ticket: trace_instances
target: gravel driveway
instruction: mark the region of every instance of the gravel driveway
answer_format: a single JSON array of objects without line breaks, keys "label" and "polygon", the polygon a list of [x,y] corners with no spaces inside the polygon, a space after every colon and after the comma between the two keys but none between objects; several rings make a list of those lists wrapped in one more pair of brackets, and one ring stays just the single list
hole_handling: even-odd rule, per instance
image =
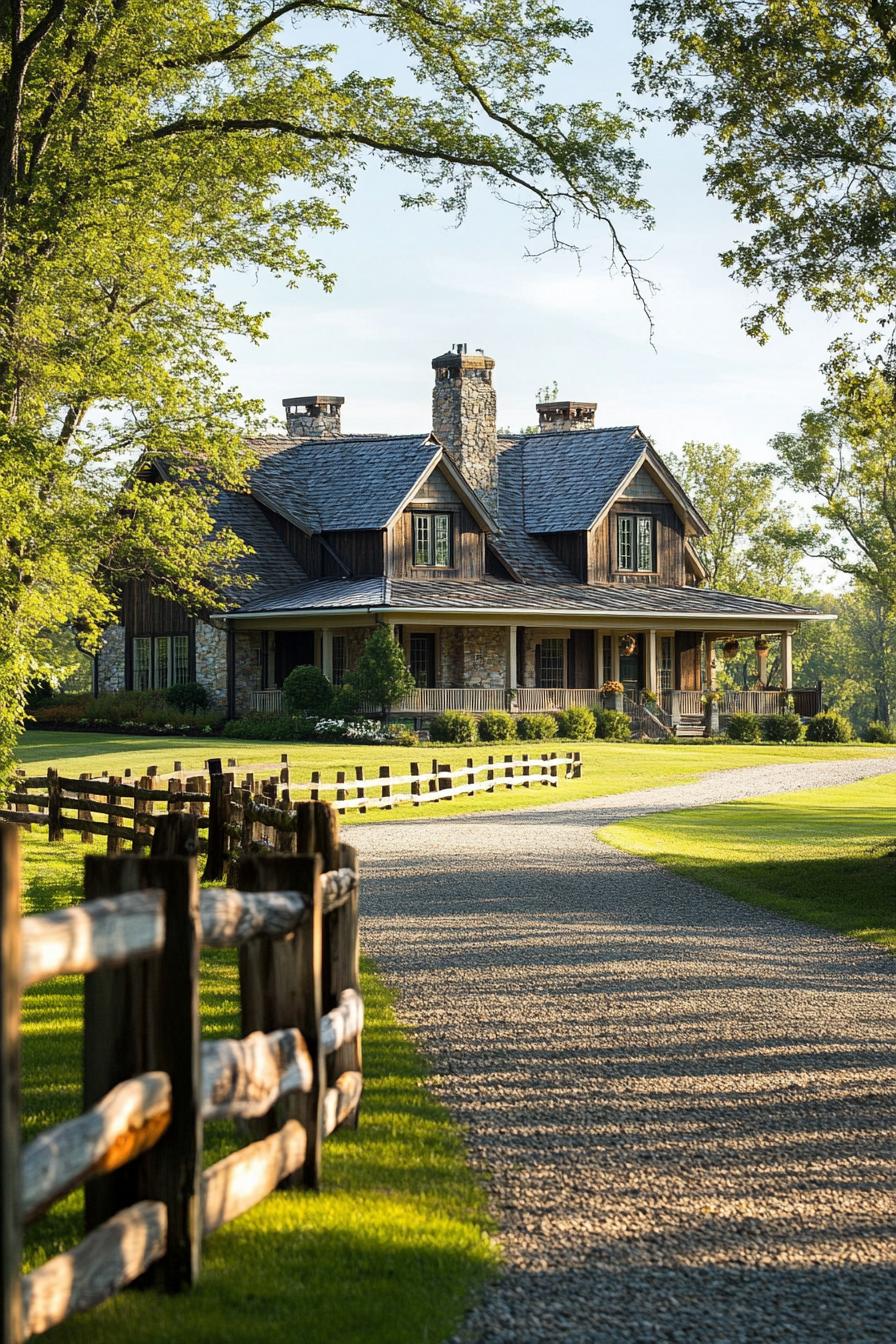
[{"label": "gravel driveway", "polygon": [[365,865],[364,944],[400,994],[400,1013],[432,1061],[434,1089],[465,1128],[472,1160],[489,1176],[491,1207],[501,1230],[507,1269],[468,1318],[459,1338],[481,1344],[650,1344],[660,1340],[690,1344],[860,1344],[893,1340],[896,1320],[896,1063],[896,960],[867,946],[743,905],[595,841],[594,828],[635,813],[842,782],[896,769],[890,759],[763,767],[718,773],[693,784],[516,812],[352,829]]}]

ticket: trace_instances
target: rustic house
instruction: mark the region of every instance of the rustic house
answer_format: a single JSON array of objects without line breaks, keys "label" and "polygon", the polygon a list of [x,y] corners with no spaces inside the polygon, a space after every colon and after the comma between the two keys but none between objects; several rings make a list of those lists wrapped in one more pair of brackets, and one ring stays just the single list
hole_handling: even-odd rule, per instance
[{"label": "rustic house", "polygon": [[[508,436],[498,432],[492,358],[462,346],[434,359],[433,432],[394,436],[343,434],[340,396],[319,395],[285,399],[286,434],[252,440],[258,458],[246,493],[221,493],[215,516],[251,545],[252,588],[201,619],[133,584],[123,596],[121,624],[109,630],[95,670],[97,690],[162,687],[178,681],[198,679],[231,714],[279,708],[282,681],[295,665],[316,663],[335,684],[346,678],[370,629],[386,622],[401,643],[419,688],[398,710],[419,719],[444,708],[536,710],[597,701],[605,681],[621,681],[630,706],[652,691],[659,724],[683,732],[703,714],[702,693],[713,686],[721,647],[746,640],[756,651],[756,691],[729,698],[724,708],[777,709],[789,691],[804,715],[820,708],[820,690],[792,688],[791,635],[801,622],[821,618],[807,608],[709,590],[694,544],[708,525],[638,426],[595,427],[596,403],[559,401],[538,405],[539,432]],[[777,688],[766,686],[770,646],[779,672]]]}]

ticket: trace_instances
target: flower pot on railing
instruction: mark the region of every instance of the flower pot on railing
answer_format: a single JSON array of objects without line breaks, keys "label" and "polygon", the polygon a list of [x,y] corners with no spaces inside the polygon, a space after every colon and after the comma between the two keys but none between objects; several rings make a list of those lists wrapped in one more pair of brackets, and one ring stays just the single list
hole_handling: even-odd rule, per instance
[{"label": "flower pot on railing", "polygon": [[604,708],[622,712],[623,708],[624,687],[621,682],[610,680],[605,682],[600,689],[601,702]]}]

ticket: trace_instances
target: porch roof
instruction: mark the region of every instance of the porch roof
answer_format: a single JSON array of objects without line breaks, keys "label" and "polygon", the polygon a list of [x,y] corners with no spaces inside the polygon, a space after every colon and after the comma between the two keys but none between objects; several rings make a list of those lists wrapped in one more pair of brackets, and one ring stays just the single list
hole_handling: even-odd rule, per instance
[{"label": "porch roof", "polygon": [[280,617],[315,613],[353,611],[381,614],[413,611],[435,616],[460,612],[557,615],[629,616],[646,619],[651,616],[773,618],[788,620],[828,619],[814,609],[706,589],[629,586],[621,587],[575,584],[525,585],[494,579],[483,581],[455,580],[423,581],[377,578],[360,579],[328,579],[305,582],[243,604],[238,611],[228,613],[231,618],[267,615]]}]

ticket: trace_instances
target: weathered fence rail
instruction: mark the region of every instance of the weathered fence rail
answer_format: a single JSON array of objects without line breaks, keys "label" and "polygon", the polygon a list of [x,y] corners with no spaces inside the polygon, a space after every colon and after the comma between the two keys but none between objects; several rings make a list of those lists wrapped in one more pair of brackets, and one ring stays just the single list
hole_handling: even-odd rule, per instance
[{"label": "weathered fence rail", "polygon": [[[277,1187],[318,1188],[322,1141],[340,1125],[356,1125],[362,1088],[361,1036],[364,1017],[359,978],[357,855],[339,840],[337,815],[327,803],[304,801],[292,808],[294,825],[273,853],[260,847],[232,858],[229,887],[199,889],[195,855],[197,817],[181,813],[159,818],[150,855],[86,856],[84,902],[46,915],[20,916],[18,834],[13,825],[0,824],[0,1118],[3,1140],[0,1150],[0,1342],[18,1344],[140,1280],[175,1292],[190,1286],[200,1273],[202,1238],[257,1204]],[[57,975],[84,974],[83,1113],[43,1132],[20,1152],[20,1021],[22,992]],[[202,945],[239,948],[241,1038],[200,1040],[198,1001],[199,955]],[[23,1226],[81,1184],[85,1185],[85,1238],[25,1276],[20,1265]],[[202,1171],[203,1123],[228,1117],[248,1125],[253,1141]]]},{"label": "weathered fence rail", "polygon": [[[207,761],[205,773],[160,775],[154,765],[135,783],[123,777],[66,777],[51,769],[42,776],[17,775],[0,818],[26,828],[47,827],[49,841],[61,841],[66,831],[76,832],[84,844],[92,844],[94,837],[105,837],[107,856],[150,849],[159,824],[173,814],[191,816],[197,831],[191,842],[197,853],[207,854],[204,879],[219,880],[231,858],[258,843],[277,848],[277,835],[295,827],[294,817],[285,828],[279,814],[290,811],[298,801],[317,801],[326,794],[338,813],[392,808],[408,803],[416,807],[497,790],[541,786],[556,787],[562,779],[581,777],[581,752],[572,751],[562,754],[488,756],[487,761],[476,765],[471,757],[458,769],[433,758],[430,770],[410,761],[409,773],[393,775],[387,764],[365,774],[363,765],[335,772],[335,779],[323,779],[317,770],[295,780],[285,753],[279,763],[239,768],[231,761],[225,771],[220,760]],[[149,918],[137,901],[129,917],[136,920]]]}]

